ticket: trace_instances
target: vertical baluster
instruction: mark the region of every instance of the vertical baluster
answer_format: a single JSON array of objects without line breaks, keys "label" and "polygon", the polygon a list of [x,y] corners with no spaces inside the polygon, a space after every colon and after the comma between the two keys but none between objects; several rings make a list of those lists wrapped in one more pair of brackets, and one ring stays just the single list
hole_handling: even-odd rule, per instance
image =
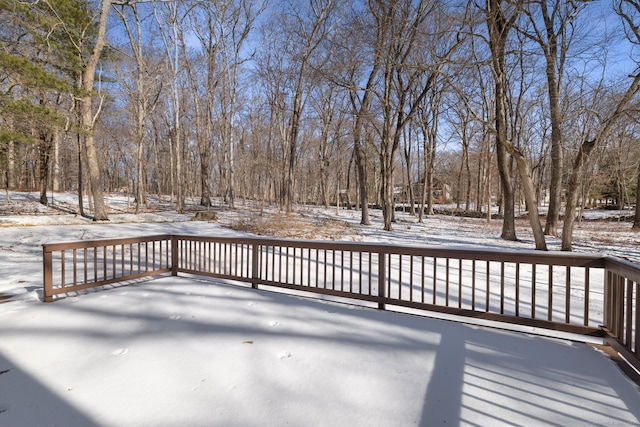
[{"label": "vertical baluster", "polygon": [[585,267],[585,272],[584,295],[584,307],[583,322],[584,326],[588,326],[590,321],[589,311],[590,295],[590,267]]},{"label": "vertical baluster", "polygon": [[548,309],[547,320],[551,322],[553,315],[553,267],[552,265],[548,265]]},{"label": "vertical baluster", "polygon": [[462,309],[462,292],[463,282],[462,278],[463,274],[463,263],[462,258],[459,259],[458,272],[458,302],[458,308]]},{"label": "vertical baluster", "polygon": [[436,303],[437,280],[437,258],[433,256],[433,273],[432,294],[432,304],[435,305]]},{"label": "vertical baluster", "polygon": [[422,256],[421,257],[421,275],[420,273],[421,279],[421,302],[424,303],[425,301],[425,272],[425,259],[424,255]]},{"label": "vertical baluster", "polygon": [[445,306],[449,308],[450,292],[450,258],[446,258],[445,263]]},{"label": "vertical baluster", "polygon": [[125,245],[123,244],[121,244],[121,249],[120,247],[121,253],[121,257],[120,261],[121,265],[121,277],[122,277],[126,276],[125,267]]},{"label": "vertical baluster", "polygon": [[387,288],[385,296],[385,298],[387,298],[391,297],[391,276],[390,272],[391,268],[391,257],[392,255],[393,254],[389,253],[384,256],[387,258],[385,273],[387,277]]},{"label": "vertical baluster", "polygon": [[169,238],[169,239],[165,240],[165,268],[170,269],[172,266],[173,261],[172,258],[172,250],[173,240]]},{"label": "vertical baluster", "polygon": [[565,323],[570,324],[571,298],[571,293],[570,295],[571,287],[571,267],[566,265],[565,273],[566,277],[565,278]]},{"label": "vertical baluster", "polygon": [[386,267],[386,254],[378,252],[378,296],[379,298],[378,307],[381,311],[385,309],[385,285]]},{"label": "vertical baluster", "polygon": [[285,267],[285,283],[289,283],[289,246],[286,247]]},{"label": "vertical baluster", "polygon": [[312,260],[312,255],[311,257],[312,250],[310,246],[307,251],[308,264],[307,273],[307,286],[311,287],[311,278]]},{"label": "vertical baluster", "polygon": [[349,251],[349,292],[353,292],[353,257],[354,253],[351,249],[351,251]]},{"label": "vertical baluster", "polygon": [[66,283],[65,276],[65,251],[64,249],[60,251],[61,253],[61,286],[64,287],[65,287]]},{"label": "vertical baluster", "polygon": [[234,246],[235,246],[233,242],[225,242],[224,245],[225,260],[224,267],[224,274],[228,276],[232,275],[234,262]]},{"label": "vertical baluster", "polygon": [[77,249],[73,249],[73,284],[74,286],[77,285]]},{"label": "vertical baluster", "polygon": [[485,311],[488,312],[490,311],[490,261],[486,261],[486,296],[485,307]]},{"label": "vertical baluster", "polygon": [[476,261],[474,258],[472,261],[472,281],[471,279],[472,285],[472,291],[471,289],[472,295],[471,297],[472,301],[472,310],[476,311],[475,310],[476,302]]},{"label": "vertical baluster", "polygon": [[[242,266],[246,265],[245,264],[245,251],[248,251],[248,245],[242,244],[241,249],[241,258],[240,262],[241,268],[242,271]],[[248,278],[250,278],[251,277],[249,271],[249,264],[247,261],[244,274],[241,272],[241,276]],[[246,252],[247,257],[248,259],[248,252]]]},{"label": "vertical baluster", "polygon": [[367,252],[368,256],[368,291],[370,296],[374,295],[373,294],[372,283],[372,271],[373,273],[372,266],[372,252]]},{"label": "vertical baluster", "polygon": [[341,274],[340,281],[340,291],[344,291],[344,271],[345,267],[344,264],[344,251],[340,249],[340,276]]},{"label": "vertical baluster", "polygon": [[624,298],[625,295],[624,290],[624,286],[625,278],[622,276],[618,276],[617,295],[617,300],[618,304],[616,310],[618,314],[617,325],[617,330],[616,335],[620,340],[624,339],[624,307],[625,309]]},{"label": "vertical baluster", "polygon": [[93,267],[94,278],[93,282],[98,282],[99,280],[100,267],[99,260],[99,248],[100,247],[96,246],[93,249],[93,264],[92,269]]},{"label": "vertical baluster", "polygon": [[532,264],[531,294],[531,318],[534,319],[536,318],[536,274],[537,266],[536,264]]},{"label": "vertical baluster", "polygon": [[[398,299],[402,301],[402,288],[403,284],[402,279],[402,272],[403,268],[402,263],[403,258],[402,254],[397,254],[398,260],[398,268],[399,272],[398,285]],[[392,294],[390,288],[391,286],[391,274],[389,274],[389,290],[387,294],[390,298]],[[391,272],[392,266],[391,258],[392,254],[389,254],[389,273]]]},{"label": "vertical baluster", "polygon": [[625,279],[626,292],[626,296],[625,300],[626,306],[625,310],[626,316],[625,326],[624,328],[626,333],[625,336],[625,345],[630,351],[632,348],[633,318],[633,283],[630,279]]},{"label": "vertical baluster", "polygon": [[500,266],[501,264],[500,272],[501,270],[500,289],[500,314],[504,314],[504,302],[505,280],[505,263],[501,261]]},{"label": "vertical baluster", "polygon": [[634,351],[636,356],[640,356],[640,282],[635,282],[635,340]]},{"label": "vertical baluster", "polygon": [[519,317],[520,307],[520,264],[518,261],[515,265],[515,313],[516,317]]},{"label": "vertical baluster", "polygon": [[327,252],[329,252],[325,249],[321,252],[323,252],[323,289],[327,289]]},{"label": "vertical baluster", "polygon": [[103,250],[103,275],[102,279],[105,280],[106,280],[107,276],[107,261],[108,257],[107,250],[107,246],[102,246]]},{"label": "vertical baluster", "polygon": [[409,297],[409,301],[413,301],[413,282],[414,260],[414,256],[410,254],[410,273],[409,271],[410,277],[409,284],[410,288]]},{"label": "vertical baluster", "polygon": [[211,273],[213,272],[213,268],[214,256],[212,252],[214,246],[212,241],[208,241],[207,244],[207,262],[206,271]]}]

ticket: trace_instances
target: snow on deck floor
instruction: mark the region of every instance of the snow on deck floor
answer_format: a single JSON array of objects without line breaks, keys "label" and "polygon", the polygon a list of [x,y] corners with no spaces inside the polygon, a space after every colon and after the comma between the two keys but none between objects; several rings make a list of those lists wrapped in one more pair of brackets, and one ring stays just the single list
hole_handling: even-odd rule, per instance
[{"label": "snow on deck floor", "polygon": [[31,301],[14,301],[0,305],[0,426],[16,426],[295,426],[520,425],[582,426],[587,425],[627,425],[640,422],[640,392],[605,355],[583,344],[308,299],[186,278],[168,277],[130,286],[113,288],[47,304]]}]

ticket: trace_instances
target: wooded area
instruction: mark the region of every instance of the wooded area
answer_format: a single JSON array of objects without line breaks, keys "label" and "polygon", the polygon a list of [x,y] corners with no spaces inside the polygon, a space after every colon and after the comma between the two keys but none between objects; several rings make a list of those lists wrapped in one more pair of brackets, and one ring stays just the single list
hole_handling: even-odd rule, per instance
[{"label": "wooded area", "polygon": [[[77,191],[79,213],[100,220],[109,219],[102,192],[129,191],[135,198],[137,212],[145,210],[148,194],[169,195],[180,213],[186,197],[198,197],[207,208],[216,197],[232,209],[243,199],[278,205],[290,213],[299,204],[341,205],[361,210],[361,223],[368,224],[371,205],[382,208],[385,230],[391,230],[397,203],[403,202],[420,221],[433,212],[436,190],[460,211],[488,212],[498,205],[503,218],[502,238],[516,240],[516,212],[527,210],[537,249],[546,250],[545,235],[562,236],[562,250],[571,250],[573,224],[585,208],[606,205],[622,209],[640,205],[640,113],[637,106],[640,83],[640,1],[499,0],[443,2],[436,0],[214,0],[208,1],[0,0],[0,183],[7,189],[39,189],[43,205],[50,202],[51,191]],[[636,208],[633,229],[640,230],[640,214]],[[89,207],[82,205],[85,194],[90,196]]]}]

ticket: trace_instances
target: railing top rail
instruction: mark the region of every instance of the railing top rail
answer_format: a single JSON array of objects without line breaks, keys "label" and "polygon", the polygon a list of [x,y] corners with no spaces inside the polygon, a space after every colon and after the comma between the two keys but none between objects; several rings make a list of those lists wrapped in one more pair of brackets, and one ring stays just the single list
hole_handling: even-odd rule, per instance
[{"label": "railing top rail", "polygon": [[262,237],[234,237],[187,235],[177,235],[163,234],[124,238],[88,240],[81,241],[49,243],[43,245],[44,252],[127,244],[172,239],[208,242],[222,242],[242,244],[256,244],[266,246],[288,246],[288,247],[361,252],[372,252],[458,259],[551,265],[591,267],[604,268],[606,263],[617,268],[622,268],[626,271],[637,272],[633,264],[611,257],[607,258],[597,254],[572,253],[564,252],[545,252],[526,250],[514,250],[509,252],[484,248],[458,247],[419,246],[401,245],[379,242],[356,242],[301,240],[268,238]]},{"label": "railing top rail", "polygon": [[352,251],[357,252],[377,252],[389,254],[415,255],[442,258],[447,258],[505,262],[568,266],[578,266],[603,268],[605,264],[605,259],[602,255],[567,252],[544,252],[528,250],[514,250],[510,252],[483,248],[459,247],[418,246],[400,245],[388,243],[328,241],[281,239],[258,237],[224,237],[185,235],[174,235],[177,239],[207,242],[222,242],[244,244],[257,244],[267,246],[285,246],[299,248],[303,248]]},{"label": "railing top rail", "polygon": [[118,245],[163,240],[171,240],[173,235],[167,234],[163,235],[154,235],[134,237],[109,239],[84,240],[80,241],[59,242],[43,244],[43,248],[45,252],[57,251],[97,247]]},{"label": "railing top rail", "polygon": [[605,260],[605,265],[608,270],[618,274],[622,275],[631,280],[637,283],[640,283],[640,266],[631,262],[627,260],[611,256],[607,256]]}]

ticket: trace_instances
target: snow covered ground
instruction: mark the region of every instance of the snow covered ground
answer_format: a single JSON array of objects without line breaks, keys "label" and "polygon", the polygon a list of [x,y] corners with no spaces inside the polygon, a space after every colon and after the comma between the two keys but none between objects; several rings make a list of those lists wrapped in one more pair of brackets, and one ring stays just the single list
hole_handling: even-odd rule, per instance
[{"label": "snow covered ground", "polygon": [[302,426],[511,425],[536,426],[631,425],[640,421],[640,393],[609,359],[585,344],[550,339],[295,297],[185,278],[168,277],[133,286],[121,287],[65,299],[51,304],[16,302],[0,305],[0,426]]},{"label": "snow covered ground", "polygon": [[[238,236],[232,228],[260,219],[262,230],[274,225],[253,208],[233,211],[218,210],[218,223],[188,221],[192,216],[163,211],[133,215],[125,197],[117,196],[107,199],[112,211],[110,224],[97,224],[71,213],[75,195],[55,194],[56,208],[39,206],[35,193],[10,193],[11,203],[0,196],[0,294],[13,296],[0,307],[0,426],[79,426],[340,425],[386,426],[395,425],[623,425],[640,423],[640,392],[608,358],[586,344],[534,336],[246,289],[224,283],[172,277],[98,291],[48,304],[40,303],[42,280],[41,244],[53,242],[170,233]],[[291,224],[276,215],[276,232],[323,238],[349,240],[428,245],[479,246],[512,250],[532,249],[534,243],[524,224],[518,231],[522,242],[505,242],[499,239],[500,222],[439,216],[429,217],[420,225],[409,215],[401,215],[393,233],[382,232],[379,213],[372,211],[373,227],[359,227],[359,213],[335,209],[301,208]],[[576,249],[640,260],[640,235],[631,232],[629,222],[583,221],[576,231]],[[559,248],[558,239],[548,239],[551,248]],[[310,230],[315,220],[321,231]]]}]

